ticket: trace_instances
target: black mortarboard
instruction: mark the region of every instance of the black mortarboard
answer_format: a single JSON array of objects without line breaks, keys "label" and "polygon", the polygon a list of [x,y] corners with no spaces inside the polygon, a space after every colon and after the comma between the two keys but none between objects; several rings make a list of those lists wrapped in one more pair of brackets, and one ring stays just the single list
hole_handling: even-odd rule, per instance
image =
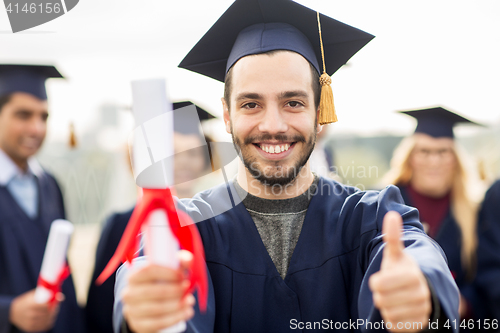
[{"label": "black mortarboard", "polygon": [[[182,102],[173,102],[174,116],[174,131],[183,134],[195,134],[202,135],[203,133],[200,127],[200,122],[214,118],[216,118],[211,114],[194,103],[187,101]],[[183,108],[182,112],[176,112],[175,110],[180,109]]]},{"label": "black mortarboard", "polygon": [[[210,77],[223,82],[227,71],[238,59],[251,54],[258,54],[273,50],[288,50],[297,52],[306,58],[321,74],[322,54],[318,29],[317,13],[310,9],[290,0],[236,0],[192,49],[178,66]],[[374,36],[324,15],[320,15],[326,67],[327,72],[330,76],[349,60],[353,55],[370,41]]]},{"label": "black mortarboard", "polygon": [[423,133],[435,137],[445,137],[454,138],[453,127],[457,124],[462,123],[466,123],[483,126],[483,125],[469,120],[457,114],[442,107],[439,106],[435,107],[415,110],[401,111],[398,112],[414,117],[417,121],[417,126],[414,133]]},{"label": "black mortarboard", "polygon": [[4,96],[16,92],[23,92],[28,93],[42,100],[46,100],[47,98],[45,82],[48,78],[64,78],[54,66],[34,65],[0,65],[0,96]]}]

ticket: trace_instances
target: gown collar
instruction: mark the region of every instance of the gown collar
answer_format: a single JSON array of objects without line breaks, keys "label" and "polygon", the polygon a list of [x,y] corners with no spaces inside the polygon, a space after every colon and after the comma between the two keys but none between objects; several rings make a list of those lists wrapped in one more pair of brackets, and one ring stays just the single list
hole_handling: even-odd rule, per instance
[{"label": "gown collar", "polygon": [[38,162],[33,156],[28,159],[28,167],[27,172],[25,172],[19,168],[9,156],[0,148],[0,170],[2,170],[0,173],[0,186],[6,186],[14,177],[18,176],[33,175],[37,177],[41,176],[43,172],[42,168]]}]

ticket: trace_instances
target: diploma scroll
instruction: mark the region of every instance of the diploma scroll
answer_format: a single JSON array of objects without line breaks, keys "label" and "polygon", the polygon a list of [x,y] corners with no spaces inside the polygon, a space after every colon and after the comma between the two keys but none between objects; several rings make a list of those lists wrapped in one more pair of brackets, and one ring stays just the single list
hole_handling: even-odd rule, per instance
[{"label": "diploma scroll", "polygon": [[[198,292],[198,304],[201,312],[206,311],[208,295],[208,282],[203,245],[197,229],[189,215],[181,211],[177,211],[170,188],[173,184],[173,163],[172,159],[174,155],[173,142],[173,115],[172,106],[166,94],[166,81],[161,79],[132,81],[133,113],[137,127],[134,131],[132,142],[132,163],[136,184],[143,188],[143,195],[138,201],[115,253],[97,280],[99,284],[104,282],[116,269],[121,262],[132,262],[137,255],[139,246],[137,239],[142,227],[144,239],[144,250],[148,261],[160,265],[175,269],[179,267],[178,253],[180,248],[193,253],[193,261],[187,278],[191,284],[186,293]],[[162,330],[161,333],[183,332],[186,328],[186,322],[182,322]]]},{"label": "diploma scroll", "polygon": [[[179,242],[177,238],[172,232],[167,216],[164,210],[160,209],[156,209],[150,213],[147,223],[143,225],[144,239],[144,249],[148,261],[152,263],[176,269],[179,267],[179,260],[177,255],[179,250]],[[160,331],[162,333],[175,333],[184,332],[186,329],[186,324],[184,320],[172,326]]]},{"label": "diploma scroll", "polygon": [[[134,140],[134,165],[140,165],[151,158],[150,163],[159,162],[161,168],[155,167],[149,167],[136,177],[136,183],[143,188],[157,188],[162,189],[171,185],[173,178],[173,163],[165,163],[164,159],[173,155],[173,113],[170,102],[166,94],[166,81],[161,79],[134,81],[132,85],[134,118],[137,124],[143,124],[139,127],[142,131],[143,139]],[[151,212],[144,226],[144,250],[149,262],[175,269],[179,267],[178,253],[179,249],[179,241],[172,232],[166,212],[160,208]],[[161,333],[177,333],[186,331],[186,323],[183,321],[161,331]],[[144,159],[145,154],[148,158]]]},{"label": "diploma scroll", "polygon": [[50,302],[55,299],[55,295],[59,289],[63,281],[67,276],[67,270],[66,257],[68,245],[73,231],[73,226],[68,220],[58,219],[51,224],[50,231],[43,259],[38,283],[35,294],[35,301],[41,304]]}]

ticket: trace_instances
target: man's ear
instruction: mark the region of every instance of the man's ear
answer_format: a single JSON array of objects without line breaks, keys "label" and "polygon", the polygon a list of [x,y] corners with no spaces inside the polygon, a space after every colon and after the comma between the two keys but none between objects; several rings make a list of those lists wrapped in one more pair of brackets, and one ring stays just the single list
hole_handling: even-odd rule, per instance
[{"label": "man's ear", "polygon": [[318,119],[319,121],[319,116],[320,110],[318,106],[316,118],[317,133],[320,133],[322,131],[323,127],[323,125],[320,125]]},{"label": "man's ear", "polygon": [[223,108],[223,119],[225,124],[226,130],[227,133],[231,134],[230,118],[229,109],[228,105],[227,105],[226,101],[222,96],[221,100]]}]

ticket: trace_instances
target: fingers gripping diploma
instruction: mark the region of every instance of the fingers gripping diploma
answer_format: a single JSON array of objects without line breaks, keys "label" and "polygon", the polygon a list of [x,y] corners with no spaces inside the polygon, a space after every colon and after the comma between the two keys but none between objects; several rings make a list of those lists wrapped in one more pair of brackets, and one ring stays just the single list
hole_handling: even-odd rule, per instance
[{"label": "fingers gripping diploma", "polygon": [[426,278],[415,261],[409,254],[405,253],[402,238],[402,219],[398,212],[391,211],[385,215],[383,223],[383,237],[385,245],[380,271],[370,276],[369,285],[372,292],[374,304],[379,310],[385,323],[389,322],[393,325],[387,324],[392,332],[415,332],[427,328],[429,319],[432,311],[431,295]]},{"label": "fingers gripping diploma", "polygon": [[193,258],[192,254],[187,251],[179,251],[180,265],[179,269],[173,269],[153,264],[149,264],[131,272],[128,278],[128,286],[124,289],[122,298],[123,304],[123,315],[131,330],[137,333],[155,333],[163,329],[174,325],[181,321],[188,321],[194,314],[194,309],[195,299],[193,295],[186,292],[189,286],[189,282],[184,273],[190,266]]},{"label": "fingers gripping diploma", "polygon": [[39,304],[35,299],[35,289],[32,290],[20,295],[13,300],[10,308],[9,319],[12,324],[24,332],[37,332],[51,330],[53,327],[59,311],[59,306],[60,302],[64,301],[64,296],[61,292],[56,295],[56,303],[50,304],[49,303]]}]

